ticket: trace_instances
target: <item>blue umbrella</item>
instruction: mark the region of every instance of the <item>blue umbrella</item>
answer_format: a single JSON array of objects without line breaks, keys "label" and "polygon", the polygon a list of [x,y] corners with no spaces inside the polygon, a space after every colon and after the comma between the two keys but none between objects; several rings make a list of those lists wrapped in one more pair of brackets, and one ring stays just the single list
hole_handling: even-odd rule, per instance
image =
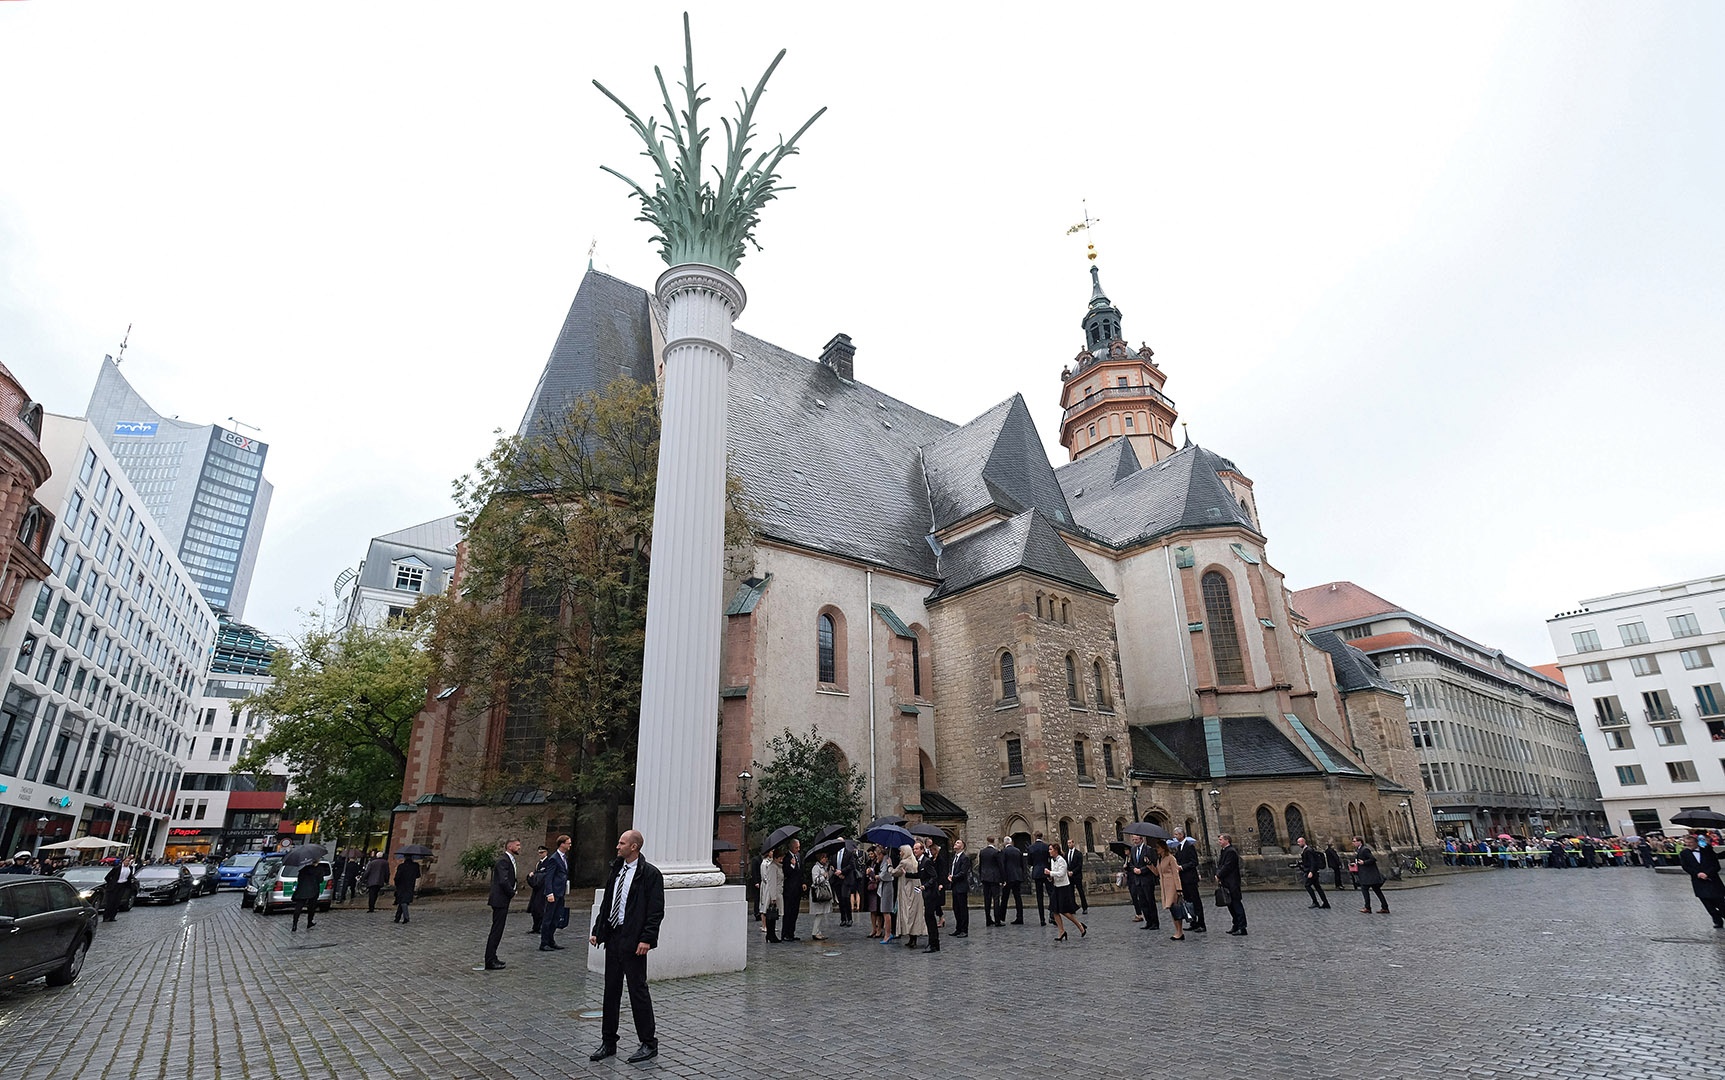
[{"label": "blue umbrella", "polygon": [[871,843],[896,847],[913,844],[916,838],[907,830],[901,826],[886,824],[882,824],[870,829],[864,836],[865,840]]}]

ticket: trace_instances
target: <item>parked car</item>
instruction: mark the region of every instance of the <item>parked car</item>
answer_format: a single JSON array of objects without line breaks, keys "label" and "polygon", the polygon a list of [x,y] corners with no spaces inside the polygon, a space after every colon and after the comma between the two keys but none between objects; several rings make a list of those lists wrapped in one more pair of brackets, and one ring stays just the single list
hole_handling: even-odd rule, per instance
[{"label": "parked car", "polygon": [[[109,865],[74,865],[60,872],[59,877],[73,887],[80,897],[100,911],[104,907],[107,889],[106,877],[110,869]],[[135,877],[121,884],[119,911],[129,911],[133,906],[138,886]]]},{"label": "parked car", "polygon": [[254,908],[259,894],[260,875],[265,875],[272,881],[274,874],[279,868],[284,855],[279,852],[261,854],[254,863],[246,878],[242,900],[242,908]]},{"label": "parked car", "polygon": [[[291,906],[297,885],[298,867],[284,871],[282,857],[260,859],[248,891],[255,890],[253,905],[255,913],[268,915],[277,910]],[[333,887],[330,878],[330,863],[324,859],[325,876],[317,900],[317,911],[328,912],[333,901]]]},{"label": "parked car", "polygon": [[200,862],[186,863],[185,868],[190,872],[194,886],[193,895],[213,895],[218,891],[219,883],[215,867],[209,864]]},{"label": "parked car", "polygon": [[218,868],[219,888],[237,888],[244,889],[257,863],[264,855],[259,852],[248,852],[231,855],[222,861]]},{"label": "parked car", "polygon": [[17,986],[43,976],[51,986],[65,986],[77,978],[94,935],[99,912],[69,883],[61,878],[18,875],[0,879],[0,938],[6,945],[0,949],[0,986]]},{"label": "parked car", "polygon": [[152,865],[139,868],[136,875],[138,886],[136,902],[178,903],[190,900],[193,895],[194,883],[191,873],[185,866],[173,865]]}]

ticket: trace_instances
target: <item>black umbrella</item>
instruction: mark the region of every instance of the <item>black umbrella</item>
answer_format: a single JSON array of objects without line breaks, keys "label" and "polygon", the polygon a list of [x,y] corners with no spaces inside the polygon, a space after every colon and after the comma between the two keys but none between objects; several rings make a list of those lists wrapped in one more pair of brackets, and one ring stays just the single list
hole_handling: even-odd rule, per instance
[{"label": "black umbrella", "polygon": [[320,861],[327,855],[327,851],[323,846],[314,844],[294,846],[285,852],[283,858],[283,867],[288,868],[302,866]]},{"label": "black umbrella", "polygon": [[1167,840],[1171,838],[1170,834],[1163,828],[1151,822],[1135,822],[1125,826],[1123,831],[1129,835],[1143,836],[1147,838]]},{"label": "black umbrella", "polygon": [[835,824],[829,824],[821,828],[814,836],[811,842],[811,849],[822,845],[836,837],[841,837],[846,830],[843,825]]},{"label": "black umbrella", "polygon": [[784,825],[774,830],[764,841],[761,849],[763,853],[773,850],[783,844],[801,831],[800,826],[790,825]]},{"label": "black umbrella", "polygon": [[913,843],[915,838],[909,831],[898,825],[890,824],[880,824],[869,829],[863,838],[871,843],[889,846],[894,848]]},{"label": "black umbrella", "polygon": [[924,837],[939,840],[944,844],[950,842],[950,838],[945,830],[935,825],[925,822],[909,827],[908,831],[914,836]]},{"label": "black umbrella", "polygon": [[1725,814],[1709,810],[1699,809],[1688,809],[1679,812],[1670,819],[1671,823],[1692,828],[1725,828]]},{"label": "black umbrella", "polygon": [[837,850],[846,845],[843,837],[836,836],[824,841],[813,845],[806,851],[807,857],[812,858],[819,854]]},{"label": "black umbrella", "polygon": [[880,826],[886,825],[903,827],[907,824],[908,819],[902,816],[895,816],[889,815],[877,819],[868,826],[865,832],[871,831]]},{"label": "black umbrella", "polygon": [[429,848],[423,845],[407,845],[396,850],[395,855],[402,856],[430,857],[433,853]]},{"label": "black umbrella", "polygon": [[1131,855],[1131,845],[1123,841],[1116,840],[1108,842],[1108,846],[1111,851],[1123,858],[1129,859]]},{"label": "black umbrella", "polygon": [[726,840],[720,839],[714,839],[712,845],[713,853],[728,852],[737,850],[736,845]]}]

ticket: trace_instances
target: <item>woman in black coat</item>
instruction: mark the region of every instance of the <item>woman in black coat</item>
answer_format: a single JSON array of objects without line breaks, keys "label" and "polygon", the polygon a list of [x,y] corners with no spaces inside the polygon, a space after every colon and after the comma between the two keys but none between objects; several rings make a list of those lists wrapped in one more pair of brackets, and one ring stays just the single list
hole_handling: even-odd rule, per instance
[{"label": "woman in black coat", "polygon": [[1371,913],[1371,894],[1375,892],[1379,902],[1378,914],[1389,914],[1389,908],[1381,887],[1384,877],[1377,864],[1377,858],[1361,837],[1355,837],[1355,862],[1358,868],[1356,874],[1358,885],[1362,895],[1362,913]]},{"label": "woman in black coat", "polygon": [[409,909],[414,897],[415,889],[421,870],[413,856],[403,856],[403,864],[398,867],[394,876],[394,896],[397,909],[394,921],[404,924],[410,922]]}]

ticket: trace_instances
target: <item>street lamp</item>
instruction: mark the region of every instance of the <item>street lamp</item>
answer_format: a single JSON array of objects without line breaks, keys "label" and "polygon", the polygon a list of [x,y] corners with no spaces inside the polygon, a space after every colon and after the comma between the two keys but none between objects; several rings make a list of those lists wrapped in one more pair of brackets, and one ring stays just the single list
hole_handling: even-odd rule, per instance
[{"label": "street lamp", "polygon": [[748,878],[749,850],[747,840],[747,807],[749,790],[753,777],[749,771],[744,770],[737,776],[737,788],[739,795],[741,814],[741,832],[739,846],[739,877],[746,884]]},{"label": "street lamp", "polygon": [[50,819],[45,814],[37,819],[38,828],[36,852],[36,859],[40,861],[45,832]]},{"label": "street lamp", "polygon": [[1402,799],[1399,804],[1402,809],[1407,813],[1414,836],[1416,849],[1423,846],[1417,825],[1417,820],[1413,812],[1410,800]]}]

